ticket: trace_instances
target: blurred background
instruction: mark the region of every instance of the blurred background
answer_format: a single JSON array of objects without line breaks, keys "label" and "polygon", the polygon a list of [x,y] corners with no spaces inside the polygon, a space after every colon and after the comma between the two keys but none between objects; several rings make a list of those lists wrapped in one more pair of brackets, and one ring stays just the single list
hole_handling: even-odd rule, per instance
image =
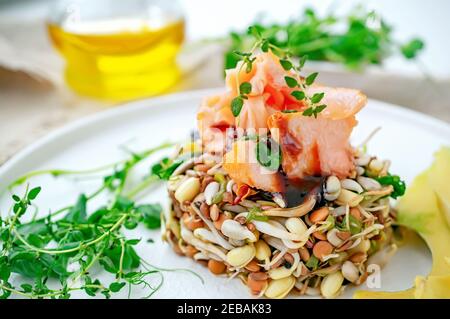
[{"label": "blurred background", "polygon": [[70,0],[0,0],[0,164],[19,150],[39,137],[68,122],[128,101],[188,90],[217,87],[223,85],[224,68],[234,66],[237,57],[231,52],[248,50],[252,40],[245,30],[256,22],[265,37],[281,46],[288,47],[296,55],[309,57],[305,71],[315,70],[320,73],[318,80],[329,85],[354,87],[363,90],[369,97],[401,105],[450,122],[450,21],[448,17],[450,1],[390,0],[357,1],[349,0],[277,0],[218,0],[214,1],[200,0],[163,1],[159,0]]}]

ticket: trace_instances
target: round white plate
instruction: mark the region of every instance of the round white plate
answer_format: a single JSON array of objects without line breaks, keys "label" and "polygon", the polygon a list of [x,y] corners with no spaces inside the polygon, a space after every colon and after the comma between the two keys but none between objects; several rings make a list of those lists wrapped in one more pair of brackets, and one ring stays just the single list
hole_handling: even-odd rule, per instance
[{"label": "round white plate", "polygon": [[[58,130],[23,150],[0,168],[0,212],[7,212],[11,203],[10,194],[6,189],[7,185],[21,175],[33,170],[49,168],[82,169],[100,166],[126,157],[125,148],[137,151],[157,145],[165,141],[178,141],[184,139],[195,126],[195,114],[202,97],[215,93],[216,89],[183,93],[130,103],[78,121]],[[367,106],[357,116],[359,123],[352,136],[352,143],[359,144],[376,127],[381,126],[382,130],[370,141],[368,152],[392,161],[391,172],[402,176],[408,183],[432,162],[433,153],[443,145],[450,145],[450,126],[437,120],[403,108],[370,99]],[[135,238],[143,238],[137,247],[138,253],[149,262],[159,267],[192,269],[204,278],[205,284],[191,274],[184,272],[166,272],[164,285],[154,296],[158,298],[247,298],[251,296],[238,279],[231,280],[212,275],[203,267],[186,258],[175,255],[167,244],[161,242],[159,232],[140,228],[132,233]],[[430,253],[421,241],[400,248],[389,264],[380,273],[381,290],[392,291],[409,288],[417,274],[426,275],[431,265]],[[97,187],[99,180],[63,177],[55,179],[48,175],[31,179],[31,187],[41,185],[43,189],[36,202],[42,213],[73,203],[80,192],[89,192]],[[159,187],[144,197],[141,201],[167,203],[164,187]],[[161,154],[139,166],[135,177],[144,175],[151,161],[160,158]],[[131,297],[141,297],[145,295],[145,291],[136,288]],[[356,288],[345,290],[344,297],[351,297]],[[146,243],[148,238],[156,239],[154,244]],[[101,198],[89,206],[95,208]],[[20,193],[24,190],[19,187],[13,192]],[[101,278],[108,278],[107,274],[100,273]],[[83,294],[74,294],[73,297],[83,297]],[[364,284],[361,289],[370,289]],[[119,296],[126,297],[125,292]]]}]

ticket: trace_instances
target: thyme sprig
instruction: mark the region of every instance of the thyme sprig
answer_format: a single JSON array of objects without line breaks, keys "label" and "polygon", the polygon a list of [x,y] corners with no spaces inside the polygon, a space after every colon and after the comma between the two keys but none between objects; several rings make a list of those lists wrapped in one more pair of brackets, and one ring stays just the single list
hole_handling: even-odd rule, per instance
[{"label": "thyme sprig", "polygon": [[313,116],[317,119],[317,115],[325,109],[326,105],[320,103],[324,97],[324,93],[316,93],[310,97],[307,93],[307,88],[313,84],[318,74],[317,72],[309,74],[306,78],[301,76],[301,72],[308,56],[301,56],[297,64],[292,60],[292,55],[288,50],[280,48],[272,43],[266,38],[265,39],[257,26],[250,26],[247,34],[251,34],[256,40],[255,44],[250,52],[243,52],[235,51],[234,53],[242,62],[240,67],[236,75],[237,90],[239,94],[231,102],[231,109],[234,116],[238,117],[242,109],[245,99],[249,99],[247,95],[251,93],[252,88],[251,83],[247,82],[238,83],[238,75],[245,66],[245,72],[250,73],[253,68],[253,64],[256,59],[253,55],[258,48],[263,52],[267,52],[270,50],[280,57],[280,63],[284,70],[292,72],[292,74],[285,76],[286,85],[290,88],[294,89],[291,94],[296,100],[303,102],[306,106],[302,113],[305,116]]},{"label": "thyme sprig", "polygon": [[[34,176],[48,174],[55,176],[96,173],[110,168],[111,172],[106,173],[98,190],[89,195],[80,193],[75,204],[64,207],[39,218],[31,210],[35,205],[34,201],[42,191],[41,187],[29,188],[28,183],[23,195],[13,194],[11,210],[8,215],[0,219],[0,298],[9,298],[12,294],[30,298],[70,298],[73,292],[82,291],[90,296],[103,295],[107,298],[127,287],[129,297],[133,288],[139,286],[148,292],[146,297],[150,297],[160,288],[164,281],[163,272],[171,270],[158,268],[148,263],[137,254],[135,247],[142,239],[126,237],[124,229],[135,229],[140,223],[151,229],[158,229],[161,224],[161,205],[154,203],[137,204],[133,199],[135,195],[151,184],[160,179],[152,173],[129,192],[124,191],[131,170],[139,163],[157,151],[173,145],[168,143],[140,153],[132,153],[129,158],[97,169],[82,171],[60,170],[51,170],[28,173],[11,184],[10,189],[17,185],[27,182]],[[109,200],[102,206],[89,213],[88,204],[96,195],[109,193]],[[99,266],[115,278],[109,282],[103,281],[91,271],[94,266]]]}]

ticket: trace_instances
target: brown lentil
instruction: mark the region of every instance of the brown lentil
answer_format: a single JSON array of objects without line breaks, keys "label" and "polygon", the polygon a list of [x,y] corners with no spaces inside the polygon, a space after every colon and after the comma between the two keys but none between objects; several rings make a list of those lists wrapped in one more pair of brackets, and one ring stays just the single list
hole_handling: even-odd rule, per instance
[{"label": "brown lentil", "polygon": [[224,273],[226,269],[226,265],[222,262],[211,259],[210,259],[207,264],[208,268],[212,273],[217,275],[220,274]]},{"label": "brown lentil", "polygon": [[367,258],[367,254],[363,252],[358,252],[349,257],[349,260],[356,264],[360,263],[366,260]]},{"label": "brown lentil", "polygon": [[329,208],[327,207],[321,207],[310,214],[309,219],[313,224],[315,224],[321,221],[323,221],[328,217],[329,213]]},{"label": "brown lentil", "polygon": [[258,261],[255,259],[252,260],[252,261],[245,266],[245,270],[246,269],[251,272],[258,272],[260,270],[260,266],[258,265]]},{"label": "brown lentil", "polygon": [[333,250],[333,247],[329,242],[325,241],[320,241],[316,243],[313,248],[313,252],[314,256],[321,260],[323,260],[323,257],[330,254]]}]

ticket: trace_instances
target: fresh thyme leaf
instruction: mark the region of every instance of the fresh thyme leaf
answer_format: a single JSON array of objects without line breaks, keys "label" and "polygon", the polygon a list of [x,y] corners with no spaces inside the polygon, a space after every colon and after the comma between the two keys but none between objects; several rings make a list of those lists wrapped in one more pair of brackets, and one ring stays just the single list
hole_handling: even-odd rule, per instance
[{"label": "fresh thyme leaf", "polygon": [[311,98],[311,102],[315,104],[320,102],[324,96],[324,93],[315,93]]},{"label": "fresh thyme leaf", "polygon": [[[63,208],[50,213],[44,217],[27,216],[26,220],[21,218],[28,212],[31,216],[30,207],[36,208],[34,202],[42,187],[27,189],[23,196],[13,195],[12,212],[4,219],[0,219],[0,298],[9,298],[13,293],[31,298],[49,298],[68,299],[73,291],[83,291],[91,297],[101,294],[107,298],[127,285],[131,288],[137,286],[141,286],[148,290],[150,297],[163,283],[154,286],[146,281],[146,277],[157,274],[161,275],[162,270],[153,267],[140,258],[133,247],[139,243],[141,239],[127,238],[123,228],[135,228],[140,222],[153,230],[161,225],[160,217],[162,208],[159,204],[137,204],[123,192],[123,187],[131,170],[142,160],[153,154],[155,150],[165,148],[159,147],[142,153],[130,154],[130,158],[110,167],[115,171],[98,180],[103,186],[91,195],[80,194],[75,204]],[[153,174],[168,177],[180,163],[174,163],[166,159],[154,166]],[[98,279],[96,273],[90,270],[94,265],[100,265],[104,270],[114,274],[116,281],[106,284]],[[99,194],[109,195],[106,204],[89,214],[88,203]],[[28,178],[42,172],[32,172],[19,179],[21,183],[26,182]],[[57,280],[50,286],[47,282],[51,277]],[[44,173],[51,175],[58,170],[49,170]],[[25,281],[18,274],[33,280]],[[10,274],[15,274],[13,282]],[[76,171],[65,171],[71,174]]]},{"label": "fresh thyme leaf", "polygon": [[292,63],[288,60],[282,59],[280,59],[280,63],[282,66],[284,70],[289,71],[293,67]]},{"label": "fresh thyme leaf", "polygon": [[8,281],[11,274],[11,271],[8,260],[8,257],[4,256],[0,257],[0,280],[4,281],[2,282],[6,282]]},{"label": "fresh thyme leaf", "polygon": [[315,72],[311,74],[306,77],[305,82],[306,85],[309,86],[313,84],[318,74],[319,73]]},{"label": "fresh thyme leaf", "polygon": [[252,87],[251,83],[247,82],[242,82],[244,83],[241,83],[239,88],[240,92],[240,94],[247,94],[251,93]]},{"label": "fresh thyme leaf", "polygon": [[261,31],[259,29],[256,25],[253,25],[248,28],[248,34],[254,35],[253,36],[257,39],[261,39],[262,35],[261,36]]},{"label": "fresh thyme leaf", "polygon": [[423,41],[419,39],[414,39],[407,43],[406,43],[400,47],[402,53],[404,57],[408,59],[412,59],[416,57],[419,52],[423,49],[425,45]]},{"label": "fresh thyme leaf", "polygon": [[142,216],[142,220],[145,225],[150,229],[158,229],[161,225],[161,218],[162,208],[160,204],[147,204],[145,205],[141,205],[136,208],[136,211]]},{"label": "fresh thyme leaf", "polygon": [[233,51],[234,54],[242,57],[250,57],[251,55],[251,53],[237,51]]},{"label": "fresh thyme leaf", "polygon": [[238,117],[242,109],[243,105],[243,99],[241,96],[237,96],[239,97],[234,98],[231,103],[231,107],[232,113],[234,116],[234,117]]},{"label": "fresh thyme leaf", "polygon": [[285,81],[287,85],[291,88],[297,87],[299,85],[296,79],[292,77],[288,76],[285,76]]},{"label": "fresh thyme leaf", "polygon": [[126,282],[114,282],[110,284],[109,289],[110,291],[115,293],[120,291],[126,284]]},{"label": "fresh thyme leaf", "polygon": [[378,182],[383,185],[392,185],[394,189],[393,193],[390,196],[395,199],[396,199],[401,196],[403,196],[406,190],[406,185],[404,181],[400,179],[401,178],[397,175],[392,175],[388,174],[388,175],[381,177],[377,178]]},{"label": "fresh thyme leaf", "polygon": [[278,169],[281,164],[281,156],[282,158],[280,146],[274,140],[270,138],[260,138],[256,146],[256,154],[257,160],[262,166],[274,171]]},{"label": "fresh thyme leaf", "polygon": [[266,38],[265,41],[264,39],[261,45],[261,50],[264,52],[268,52],[269,48],[269,42]]},{"label": "fresh thyme leaf", "polygon": [[317,106],[315,108],[315,113],[317,114],[323,111],[327,106],[328,105],[323,105],[325,104]]},{"label": "fresh thyme leaf", "polygon": [[312,107],[308,107],[310,108],[305,109],[302,114],[302,115],[307,116],[312,116],[314,113],[314,109]]},{"label": "fresh thyme leaf", "polygon": [[85,221],[86,221],[87,212],[86,211],[87,199],[86,195],[82,194],[78,197],[78,199],[75,205],[71,207],[71,208],[67,214],[64,218],[66,221],[74,223],[81,223]]},{"label": "fresh thyme leaf", "polygon": [[307,55],[304,55],[300,57],[299,62],[299,69],[301,70],[304,66],[306,62],[308,57]]},{"label": "fresh thyme leaf", "polygon": [[34,200],[37,196],[41,190],[41,187],[37,187],[32,189],[31,189],[28,194],[27,196],[28,200]]},{"label": "fresh thyme leaf", "polygon": [[283,110],[280,112],[285,113],[296,113],[299,111],[295,110]]},{"label": "fresh thyme leaf", "polygon": [[182,161],[174,161],[168,158],[163,158],[160,162],[156,164],[151,167],[151,174],[163,180],[169,180],[170,177],[177,167],[182,164]]},{"label": "fresh thyme leaf", "polygon": [[294,91],[290,94],[298,100],[302,100],[305,99],[305,95],[306,96],[304,92],[303,91],[299,91],[298,90]]}]

